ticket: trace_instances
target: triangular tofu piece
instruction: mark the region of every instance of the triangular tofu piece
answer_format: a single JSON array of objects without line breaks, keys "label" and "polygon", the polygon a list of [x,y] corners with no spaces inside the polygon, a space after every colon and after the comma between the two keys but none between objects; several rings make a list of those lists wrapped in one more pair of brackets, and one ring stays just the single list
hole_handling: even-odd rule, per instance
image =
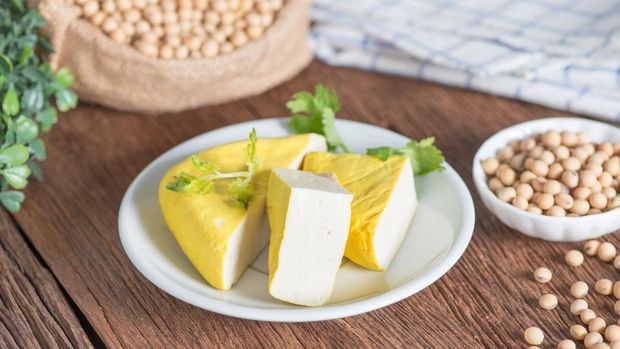
[{"label": "triangular tofu piece", "polygon": [[[159,201],[166,222],[184,252],[197,270],[213,287],[224,290],[230,289],[267,244],[269,231],[265,214],[265,203],[266,187],[270,172],[275,167],[299,168],[304,156],[310,151],[326,151],[326,145],[324,137],[314,134],[305,134],[288,137],[278,138],[261,138],[256,141],[257,156],[260,162],[259,169],[253,180],[254,196],[247,210],[234,206],[233,195],[229,194],[224,187],[218,186],[210,193],[205,195],[174,192],[166,189],[166,184],[173,181],[173,176],[181,172],[200,175],[189,158],[170,168],[162,179],[159,188]],[[201,159],[213,161],[219,165],[224,172],[245,170],[247,157],[246,152],[247,141],[240,141],[214,147],[196,155]]]},{"label": "triangular tofu piece", "polygon": [[302,169],[316,173],[330,172],[335,173],[343,187],[353,194],[351,228],[344,256],[361,266],[374,270],[384,271],[388,268],[398,249],[407,231],[417,206],[417,199],[412,168],[408,159],[400,156],[393,156],[384,161],[372,156],[357,154],[336,154],[317,152],[311,152],[306,156]]},{"label": "triangular tofu piece", "polygon": [[308,172],[281,168],[277,168],[272,171],[268,185],[267,202],[268,215],[271,232],[269,255],[269,292],[275,298],[298,305],[315,306],[324,304],[332,293],[337,273],[342,260],[349,231],[352,195],[333,180]]}]

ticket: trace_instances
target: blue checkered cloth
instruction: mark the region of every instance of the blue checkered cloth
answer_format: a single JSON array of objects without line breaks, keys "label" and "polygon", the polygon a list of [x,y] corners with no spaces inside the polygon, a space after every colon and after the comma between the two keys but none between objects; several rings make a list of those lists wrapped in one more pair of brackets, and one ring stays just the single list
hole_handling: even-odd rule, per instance
[{"label": "blue checkered cloth", "polygon": [[353,67],[429,80],[519,99],[569,111],[620,121],[620,0],[614,0],[376,0],[315,0],[312,15],[314,22],[311,38],[317,56],[329,64]]}]

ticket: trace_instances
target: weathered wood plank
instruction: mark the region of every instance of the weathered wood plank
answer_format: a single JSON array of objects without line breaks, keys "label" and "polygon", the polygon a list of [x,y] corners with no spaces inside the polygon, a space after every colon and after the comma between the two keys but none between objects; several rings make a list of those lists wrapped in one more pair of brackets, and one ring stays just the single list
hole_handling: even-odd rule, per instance
[{"label": "weathered wood plank", "polygon": [[6,212],[0,211],[0,346],[18,348],[85,348],[92,347],[90,342],[76,316],[51,273],[40,263],[15,226],[13,219]]},{"label": "weathered wood plank", "polygon": [[[527,325],[538,324],[546,330],[553,345],[566,335],[571,318],[559,311],[545,312],[537,308],[536,299],[545,289],[560,291],[575,278],[570,270],[558,267],[557,277],[551,285],[541,286],[529,281],[529,272],[541,264],[560,265],[562,252],[572,245],[541,242],[513,232],[484,210],[476,195],[478,225],[470,247],[461,261],[442,279],[416,295],[394,305],[366,314],[338,320],[303,324],[262,323],[229,318],[195,308],[166,295],[148,282],[134,269],[122,251],[117,232],[117,212],[124,191],[141,169],[168,148],[197,134],[232,123],[258,118],[287,115],[284,103],[292,93],[322,82],[336,89],[344,106],[340,116],[383,126],[415,138],[434,135],[450,162],[471,186],[471,159],[479,144],[492,133],[513,123],[557,113],[546,108],[478,93],[407,79],[327,66],[315,62],[298,77],[264,94],[241,101],[184,112],[177,115],[143,116],[112,111],[86,104],[63,116],[60,124],[46,138],[50,157],[43,165],[47,180],[42,184],[32,183],[27,190],[28,199],[17,220],[58,279],[106,344],[111,348],[134,347],[382,347],[475,348],[523,347],[521,332]],[[595,275],[614,272],[596,263],[590,263],[576,275],[592,280]],[[563,310],[567,299],[561,298]]]}]

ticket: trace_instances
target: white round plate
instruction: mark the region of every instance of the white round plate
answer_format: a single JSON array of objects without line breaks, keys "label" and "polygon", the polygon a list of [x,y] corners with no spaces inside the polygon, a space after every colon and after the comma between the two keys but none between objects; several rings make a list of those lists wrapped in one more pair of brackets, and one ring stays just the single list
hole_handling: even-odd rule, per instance
[{"label": "white round plate", "polygon": [[[377,272],[364,269],[345,259],[338,274],[334,292],[326,305],[312,308],[292,305],[276,300],[269,295],[267,285],[267,248],[229,291],[220,291],[208,285],[185,257],[165,223],[158,204],[158,185],[166,170],[176,163],[199,151],[228,142],[245,139],[250,129],[255,127],[259,137],[278,137],[290,135],[282,119],[267,119],[236,124],[199,135],[169,150],[146,167],[131,184],[124,197],[119,211],[119,228],[122,245],[133,264],[150,281],[169,294],[188,303],[221,314],[254,320],[298,322],[333,319],[363,313],[389,305],[412,295],[434,282],[451,268],[465,251],[473,232],[475,216],[472,198],[465,184],[452,167],[445,163],[446,171],[415,178],[419,205],[408,233],[396,257],[387,272]],[[337,120],[337,127],[352,152],[364,152],[367,147],[388,146],[401,147],[409,140],[405,136],[378,127],[353,121]]]}]

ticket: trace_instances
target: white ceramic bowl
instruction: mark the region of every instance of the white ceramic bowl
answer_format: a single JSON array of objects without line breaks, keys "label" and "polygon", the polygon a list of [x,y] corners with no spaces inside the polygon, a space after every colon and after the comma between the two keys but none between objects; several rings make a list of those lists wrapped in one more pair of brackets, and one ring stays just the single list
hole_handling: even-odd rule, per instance
[{"label": "white ceramic bowl", "polygon": [[481,165],[481,161],[495,155],[497,150],[505,146],[511,141],[524,138],[530,135],[544,132],[548,130],[583,132],[594,142],[605,142],[620,143],[620,128],[601,122],[578,118],[560,117],[553,117],[526,122],[509,127],[500,131],[485,141],[478,150],[473,161],[473,177],[475,185],[484,204],[493,213],[504,223],[510,227],[532,237],[553,241],[576,241],[594,238],[613,232],[620,229],[620,209],[616,209],[599,214],[580,217],[553,217],[540,215],[521,210],[497,198],[486,183],[486,176]]}]

